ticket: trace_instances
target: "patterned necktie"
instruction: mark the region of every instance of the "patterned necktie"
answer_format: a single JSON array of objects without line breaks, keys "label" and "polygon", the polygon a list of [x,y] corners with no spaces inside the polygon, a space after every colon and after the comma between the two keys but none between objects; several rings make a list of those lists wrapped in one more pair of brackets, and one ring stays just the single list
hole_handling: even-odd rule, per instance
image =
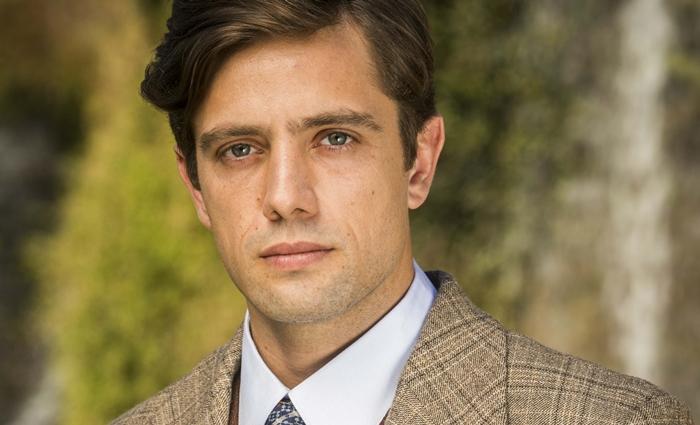
[{"label": "patterned necktie", "polygon": [[291,401],[288,396],[285,396],[272,411],[268,417],[265,425],[306,425]]}]

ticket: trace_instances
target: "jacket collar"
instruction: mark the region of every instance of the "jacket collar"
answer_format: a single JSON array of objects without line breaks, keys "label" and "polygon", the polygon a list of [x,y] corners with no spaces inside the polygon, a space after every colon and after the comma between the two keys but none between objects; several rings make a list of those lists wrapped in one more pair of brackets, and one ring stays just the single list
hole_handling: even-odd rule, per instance
[{"label": "jacket collar", "polygon": [[506,386],[507,370],[506,331],[496,320],[479,309],[469,300],[451,275],[439,271],[426,273],[438,289],[438,294],[427,318],[418,341],[401,377],[394,402],[385,424],[435,424],[458,423],[481,424],[507,424]]},{"label": "jacket collar", "polygon": [[[393,404],[387,416],[386,425],[397,424],[435,424],[458,423],[503,425],[507,424],[506,385],[507,369],[506,332],[498,322],[475,306],[464,293],[452,276],[444,272],[435,271],[426,273],[438,290],[438,294],[427,317],[416,345],[401,376]],[[228,344],[220,348],[214,357],[216,362],[208,383],[208,389],[199,408],[192,412],[194,416],[188,423],[200,423],[210,425],[228,425],[232,379],[240,368],[243,329],[241,326]]]}]

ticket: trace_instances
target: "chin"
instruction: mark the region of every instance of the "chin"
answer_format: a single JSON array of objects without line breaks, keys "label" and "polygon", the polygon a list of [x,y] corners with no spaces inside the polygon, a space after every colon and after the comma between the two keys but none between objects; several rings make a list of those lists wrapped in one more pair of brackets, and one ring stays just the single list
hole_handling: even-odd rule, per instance
[{"label": "chin", "polygon": [[257,309],[274,322],[298,325],[310,325],[322,323],[330,321],[338,317],[347,311],[350,307],[327,302],[321,302],[311,303],[307,298],[306,302],[302,302],[291,304],[285,302],[281,305],[267,305],[262,308]]},{"label": "chin", "polygon": [[365,293],[358,284],[357,280],[340,279],[332,285],[315,286],[296,281],[293,285],[280,285],[263,294],[255,294],[258,301],[255,305],[260,312],[270,319],[282,323],[304,325],[316,324],[330,321],[345,313],[361,300]]}]

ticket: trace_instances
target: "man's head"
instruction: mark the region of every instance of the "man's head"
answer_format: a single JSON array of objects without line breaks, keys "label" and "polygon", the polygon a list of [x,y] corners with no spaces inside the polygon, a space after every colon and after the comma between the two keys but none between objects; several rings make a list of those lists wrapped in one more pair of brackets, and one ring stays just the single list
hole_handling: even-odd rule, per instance
[{"label": "man's head", "polygon": [[360,30],[371,54],[377,83],[386,95],[398,103],[401,136],[406,170],[411,167],[415,158],[415,142],[417,134],[428,119],[436,114],[433,74],[434,50],[425,14],[418,0],[173,0],[172,15],[168,22],[168,30],[161,45],[157,48],[155,60],[148,66],[142,86],[142,95],[151,103],[168,113],[171,125],[178,147],[186,159],[188,174],[195,188],[199,188],[195,142],[192,127],[192,120],[221,64],[234,53],[261,42],[274,39],[302,40],[311,36],[321,29],[347,22]]},{"label": "man's head", "polygon": [[[303,324],[326,322],[351,310],[366,321],[384,313],[405,292],[413,274],[408,209],[418,207],[427,196],[444,137],[441,118],[435,115],[432,88],[432,48],[421,6],[409,0],[407,13],[399,1],[254,1],[182,2],[174,1],[177,19],[190,21],[186,29],[175,17],[169,23],[170,30],[147,74],[144,90],[154,87],[173,109],[169,112],[178,143],[178,168],[197,208],[200,220],[212,231],[227,271],[247,299],[251,316],[280,323]],[[376,33],[383,33],[383,44],[414,45],[416,51],[381,50]],[[152,82],[159,74],[180,76],[175,86]],[[242,39],[238,44],[210,44],[210,37]],[[404,68],[406,76],[391,71]],[[410,55],[423,55],[424,61]]]}]

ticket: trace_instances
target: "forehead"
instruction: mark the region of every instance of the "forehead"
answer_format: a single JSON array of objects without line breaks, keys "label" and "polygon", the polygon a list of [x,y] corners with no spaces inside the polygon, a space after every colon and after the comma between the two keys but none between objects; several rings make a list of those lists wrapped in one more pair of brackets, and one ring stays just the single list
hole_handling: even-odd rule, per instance
[{"label": "forehead", "polygon": [[306,39],[264,41],[238,52],[225,60],[214,78],[193,120],[195,137],[218,125],[223,118],[246,122],[255,121],[256,125],[271,125],[273,121],[285,118],[289,123],[330,110],[348,109],[374,115],[388,102],[394,110],[394,102],[387,97],[380,88],[370,50],[361,32],[354,25],[342,24],[323,29]]}]

